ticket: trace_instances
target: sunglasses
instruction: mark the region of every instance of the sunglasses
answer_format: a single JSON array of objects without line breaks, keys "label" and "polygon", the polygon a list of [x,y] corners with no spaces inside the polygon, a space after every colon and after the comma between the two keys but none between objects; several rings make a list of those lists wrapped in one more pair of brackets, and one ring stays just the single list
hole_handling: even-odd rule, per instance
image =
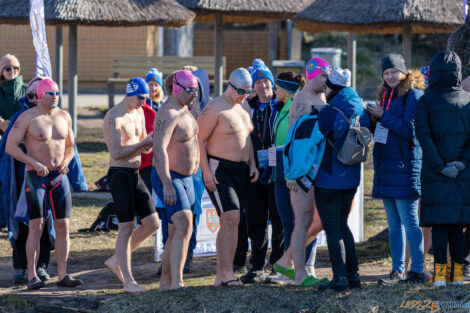
[{"label": "sunglasses", "polygon": [[58,91],[48,91],[43,93],[46,95],[52,96],[56,95],[54,96],[59,96],[60,94],[60,92]]},{"label": "sunglasses", "polygon": [[28,94],[27,95],[28,99],[31,100],[35,98],[37,98],[37,93],[30,93]]},{"label": "sunglasses", "polygon": [[176,78],[175,76],[174,83],[183,89],[189,94],[193,95],[198,93],[199,92],[199,88],[197,87],[186,87],[177,82]]},{"label": "sunglasses", "polygon": [[13,70],[14,69],[15,71],[19,71],[20,68],[16,66],[6,66],[4,69],[9,72]]},{"label": "sunglasses", "polygon": [[249,94],[253,91],[250,89],[251,90],[240,89],[242,88],[237,88],[232,84],[229,82],[228,81],[228,85],[232,87],[237,93],[237,94],[242,95]]}]

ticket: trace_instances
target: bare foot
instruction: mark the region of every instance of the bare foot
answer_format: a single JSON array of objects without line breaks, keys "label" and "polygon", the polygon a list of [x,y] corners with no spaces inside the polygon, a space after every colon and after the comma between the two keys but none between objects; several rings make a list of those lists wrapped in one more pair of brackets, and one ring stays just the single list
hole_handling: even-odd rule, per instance
[{"label": "bare foot", "polygon": [[135,282],[130,282],[132,283],[124,284],[124,292],[129,293],[139,293],[146,292],[149,290],[143,287],[142,287]]},{"label": "bare foot", "polygon": [[114,273],[121,282],[122,283],[124,283],[124,279],[123,278],[122,273],[116,259],[114,255],[113,256],[104,262],[105,266]]}]

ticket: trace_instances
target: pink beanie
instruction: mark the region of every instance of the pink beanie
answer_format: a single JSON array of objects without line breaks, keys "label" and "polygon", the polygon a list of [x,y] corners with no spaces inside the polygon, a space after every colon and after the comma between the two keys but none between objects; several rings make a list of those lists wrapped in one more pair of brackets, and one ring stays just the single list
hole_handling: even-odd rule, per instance
[{"label": "pink beanie", "polygon": [[179,84],[187,88],[188,87],[198,87],[198,82],[196,78],[191,72],[184,70],[179,70],[175,75],[173,79],[173,94],[178,94],[184,90],[183,88],[178,85]]},{"label": "pink beanie", "polygon": [[306,76],[308,80],[310,80],[314,78],[320,74],[324,72],[328,72],[332,70],[332,68],[328,62],[321,58],[317,57],[309,60],[306,67]]},{"label": "pink beanie", "polygon": [[45,92],[52,91],[59,91],[58,85],[51,79],[49,78],[44,78],[37,84],[37,88],[36,91],[38,99],[39,100],[41,99]]}]

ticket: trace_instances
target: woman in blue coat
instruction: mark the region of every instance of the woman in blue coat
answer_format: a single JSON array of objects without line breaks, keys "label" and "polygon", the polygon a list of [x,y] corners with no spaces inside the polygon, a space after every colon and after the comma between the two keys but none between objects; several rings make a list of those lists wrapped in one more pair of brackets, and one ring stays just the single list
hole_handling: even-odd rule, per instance
[{"label": "woman in blue coat", "polygon": [[[374,161],[374,184],[372,194],[373,198],[381,198],[386,211],[389,229],[389,237],[392,259],[392,270],[387,278],[379,280],[379,284],[391,284],[401,282],[425,283],[425,278],[423,272],[423,235],[419,223],[418,210],[421,190],[420,175],[422,159],[422,150],[415,136],[414,115],[415,107],[418,100],[422,95],[425,84],[423,75],[417,72],[407,70],[402,56],[398,54],[390,54],[382,58],[382,75],[383,81],[377,91],[377,106],[368,105],[367,109],[370,114],[377,122],[374,135],[375,144],[373,153]],[[407,277],[405,277],[405,251],[407,237],[409,242],[412,265]]]}]

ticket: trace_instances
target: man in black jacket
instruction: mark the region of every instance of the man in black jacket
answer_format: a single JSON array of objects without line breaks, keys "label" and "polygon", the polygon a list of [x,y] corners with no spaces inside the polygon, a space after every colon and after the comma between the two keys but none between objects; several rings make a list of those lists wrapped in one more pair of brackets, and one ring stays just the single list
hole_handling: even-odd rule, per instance
[{"label": "man in black jacket", "polygon": [[272,252],[268,263],[273,264],[282,256],[284,248],[283,237],[283,230],[279,215],[275,204],[274,189],[274,185],[271,179],[271,169],[268,165],[267,159],[260,161],[259,156],[261,154],[267,157],[267,149],[271,147],[271,130],[277,111],[274,106],[277,104],[277,98],[273,92],[274,79],[272,74],[267,66],[259,60],[255,60],[251,74],[253,82],[253,87],[257,94],[249,103],[254,130],[251,134],[251,140],[253,145],[254,153],[257,165],[260,172],[260,177],[258,181],[254,183],[250,183],[246,208],[246,219],[249,239],[251,239],[251,251],[250,263],[252,267],[248,273],[240,278],[243,283],[263,282],[266,278],[264,270],[268,245],[268,220],[271,220],[272,230]]}]

